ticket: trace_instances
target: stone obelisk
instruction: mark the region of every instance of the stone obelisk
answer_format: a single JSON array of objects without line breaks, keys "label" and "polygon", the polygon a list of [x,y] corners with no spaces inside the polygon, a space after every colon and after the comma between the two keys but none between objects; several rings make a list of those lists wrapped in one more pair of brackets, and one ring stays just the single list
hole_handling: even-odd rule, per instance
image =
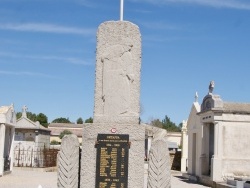
[{"label": "stone obelisk", "polygon": [[[121,20],[119,21],[110,21],[102,23],[99,27],[97,33],[96,67],[95,98],[93,124],[84,126],[83,130],[81,168],[81,187],[91,188],[98,187],[114,187],[143,188],[144,179],[144,155],[145,127],[139,124],[140,102],[140,83],[141,61],[141,35],[138,26],[130,22]],[[126,150],[128,159],[118,151],[125,151],[123,147],[125,142],[124,138],[128,139]]]}]

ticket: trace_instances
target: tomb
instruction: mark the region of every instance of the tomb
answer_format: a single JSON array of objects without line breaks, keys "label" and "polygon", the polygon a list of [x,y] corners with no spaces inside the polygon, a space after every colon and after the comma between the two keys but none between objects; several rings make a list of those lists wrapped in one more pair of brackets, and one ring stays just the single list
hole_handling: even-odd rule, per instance
[{"label": "tomb", "polygon": [[0,177],[7,173],[11,172],[13,168],[14,155],[13,154],[13,148],[14,134],[16,123],[16,117],[13,104],[9,106],[1,106],[0,109]]},{"label": "tomb", "polygon": [[25,106],[23,106],[22,111],[22,117],[17,120],[15,132],[15,145],[21,143],[24,145],[27,143],[32,143],[37,147],[44,147],[49,148],[50,142],[50,130],[47,128],[41,125],[39,121],[34,122],[27,118],[27,107]]},{"label": "tomb", "polygon": [[[225,182],[231,179],[238,178],[250,178],[250,149],[248,145],[250,141],[249,133],[250,129],[250,103],[245,103],[227,102],[222,100],[220,96],[213,93],[214,82],[211,81],[208,94],[204,97],[201,105],[196,101],[194,102],[187,122],[188,142],[188,167],[187,174],[192,175],[202,182],[211,186],[213,182]],[[181,168],[184,172],[185,167]],[[182,154],[185,158],[185,153]]]}]

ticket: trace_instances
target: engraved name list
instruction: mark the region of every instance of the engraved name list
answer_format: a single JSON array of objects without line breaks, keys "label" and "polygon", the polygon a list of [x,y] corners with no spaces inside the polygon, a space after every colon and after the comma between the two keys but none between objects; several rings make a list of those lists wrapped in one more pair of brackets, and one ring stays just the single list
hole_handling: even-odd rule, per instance
[{"label": "engraved name list", "polygon": [[96,145],[97,150],[96,165],[96,188],[127,188],[128,176],[128,153],[130,145],[129,139],[129,135],[123,134],[98,134]]}]

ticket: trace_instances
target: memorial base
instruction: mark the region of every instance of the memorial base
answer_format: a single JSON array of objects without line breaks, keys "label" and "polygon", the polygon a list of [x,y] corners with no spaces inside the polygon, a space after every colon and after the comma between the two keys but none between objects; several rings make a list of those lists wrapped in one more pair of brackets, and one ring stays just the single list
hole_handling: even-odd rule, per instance
[{"label": "memorial base", "polygon": [[[103,187],[107,188],[116,185],[123,185],[128,188],[144,188],[144,159],[145,151],[144,147],[145,141],[145,128],[143,125],[133,124],[106,124],[94,123],[92,124],[84,125],[83,130],[82,144],[81,165],[81,184],[80,188],[90,188]],[[103,182],[98,184],[95,182],[99,182],[100,173],[102,174],[102,178],[103,176],[111,171],[104,172],[102,168],[101,173],[100,170],[100,153],[97,152],[100,142],[100,134],[103,139],[103,137],[108,138],[107,135],[115,135],[118,140],[114,142],[115,147],[118,147],[116,142],[121,142],[122,144],[124,140],[124,136],[129,138],[128,144],[129,144],[127,152],[128,159],[128,163],[124,161],[124,168],[128,170],[128,174],[126,178],[121,180],[118,178],[109,178],[107,174],[106,182],[111,181],[117,181],[112,184]],[[116,155],[116,148],[114,153],[109,147],[105,147],[108,146],[112,147],[112,144],[108,144],[109,140],[105,140],[107,143],[103,149],[104,153],[110,155]],[[119,156],[123,156],[122,154],[118,154],[117,160],[121,160]],[[118,168],[117,173],[122,173]],[[118,141],[121,137],[123,141]],[[118,153],[121,150],[117,149]],[[119,182],[120,181],[128,181],[126,182]],[[118,162],[120,165],[121,161],[118,161]],[[116,175],[119,177],[119,174]]]}]

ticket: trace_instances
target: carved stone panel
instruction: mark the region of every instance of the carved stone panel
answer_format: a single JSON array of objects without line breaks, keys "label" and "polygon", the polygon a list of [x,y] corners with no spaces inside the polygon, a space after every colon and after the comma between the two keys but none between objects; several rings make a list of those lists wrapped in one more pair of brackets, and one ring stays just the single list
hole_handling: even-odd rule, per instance
[{"label": "carved stone panel", "polygon": [[125,121],[129,123],[137,123],[139,118],[140,108],[139,100],[140,94],[140,81],[141,59],[141,38],[139,28],[135,25],[129,22],[111,21],[113,22],[105,22],[99,26],[97,36],[97,46],[96,69],[95,103],[94,112],[94,122],[98,122],[102,123],[109,122],[113,122],[120,123]]}]

